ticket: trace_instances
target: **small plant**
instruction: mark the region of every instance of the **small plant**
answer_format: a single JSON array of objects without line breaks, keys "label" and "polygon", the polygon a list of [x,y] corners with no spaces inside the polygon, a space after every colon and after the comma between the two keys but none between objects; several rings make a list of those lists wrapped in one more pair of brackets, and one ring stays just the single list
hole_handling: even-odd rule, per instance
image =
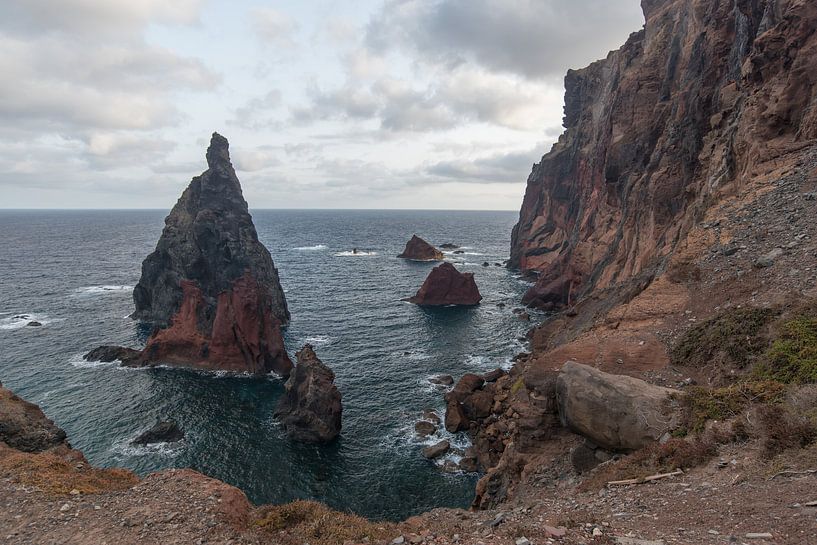
[{"label": "small plant", "polygon": [[524,381],[522,377],[521,377],[516,380],[516,381],[512,386],[510,391],[511,391],[512,396],[519,392],[523,387],[524,389]]},{"label": "small plant", "polygon": [[753,373],[757,378],[770,379],[789,384],[798,384],[817,383],[817,318],[806,316],[799,316],[781,325],[779,337],[775,340],[762,359],[754,368]]},{"label": "small plant", "polygon": [[781,406],[763,405],[758,412],[765,456],[770,458],[788,450],[806,448],[817,440],[817,423],[807,415],[796,414],[787,408]]}]

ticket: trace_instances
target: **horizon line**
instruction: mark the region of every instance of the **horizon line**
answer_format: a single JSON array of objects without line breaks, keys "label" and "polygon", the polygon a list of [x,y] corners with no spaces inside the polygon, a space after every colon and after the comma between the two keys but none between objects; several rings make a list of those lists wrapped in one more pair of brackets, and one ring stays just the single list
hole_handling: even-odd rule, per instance
[{"label": "horizon line", "polygon": [[[256,208],[250,207],[249,210],[264,211],[430,211],[453,212],[515,212],[519,209],[466,209],[444,208],[338,208]],[[37,208],[33,207],[0,207],[0,212],[11,211],[156,211],[171,210],[166,208],[66,208],[44,207]]]}]

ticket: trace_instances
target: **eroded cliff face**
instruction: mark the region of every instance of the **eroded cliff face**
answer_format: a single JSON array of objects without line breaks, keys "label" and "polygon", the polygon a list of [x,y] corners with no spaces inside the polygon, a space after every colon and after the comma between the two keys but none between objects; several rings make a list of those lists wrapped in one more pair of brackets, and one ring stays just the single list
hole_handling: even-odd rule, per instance
[{"label": "eroded cliff face", "polygon": [[134,290],[135,317],[158,326],[141,354],[138,364],[164,363],[196,367],[255,373],[277,372],[287,376],[292,366],[285,350],[280,328],[290,317],[277,272],[268,250],[260,243],[237,177],[230,161],[227,139],[214,132],[207,153],[208,170],[193,179],[165,220],[165,227],[155,250],[143,261],[141,278]]},{"label": "eroded cliff face", "polygon": [[817,4],[806,0],[643,0],[646,28],[632,35],[621,49],[581,70],[569,72],[566,78],[565,133],[530,174],[519,220],[513,232],[510,266],[540,273],[536,285],[525,295],[525,302],[546,309],[563,308],[594,290],[610,287],[640,274],[650,275],[662,270],[670,254],[704,212],[724,195],[739,191],[745,181],[761,174],[817,138],[817,35]]}]

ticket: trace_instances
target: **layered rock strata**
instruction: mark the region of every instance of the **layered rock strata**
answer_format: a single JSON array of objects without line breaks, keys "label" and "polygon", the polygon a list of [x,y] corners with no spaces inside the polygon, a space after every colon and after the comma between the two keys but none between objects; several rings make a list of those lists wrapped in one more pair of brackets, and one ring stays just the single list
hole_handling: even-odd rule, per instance
[{"label": "layered rock strata", "polygon": [[193,179],[165,220],[165,226],[156,248],[143,262],[141,278],[133,293],[136,309],[132,317],[153,324],[156,328],[139,356],[106,348],[95,355],[120,359],[127,365],[165,364],[260,374],[274,372],[288,376],[292,366],[284,346],[281,327],[290,317],[278,274],[269,252],[260,242],[237,177],[230,161],[228,141],[214,132],[206,156],[209,169]]},{"label": "layered rock strata", "polygon": [[509,266],[538,273],[536,285],[525,295],[525,303],[548,309],[564,308],[594,290],[612,286],[640,274],[654,274],[708,207],[724,195],[737,192],[772,161],[797,150],[817,137],[815,90],[817,67],[817,4],[800,0],[713,0],[643,0],[646,28],[632,35],[621,49],[581,70],[569,71],[565,79],[565,133],[530,174],[518,224],[514,228]]},{"label": "layered rock strata", "polygon": [[421,261],[442,261],[444,257],[442,252],[415,234],[407,243],[403,252],[396,257],[400,258]]},{"label": "layered rock strata", "polygon": [[286,392],[279,402],[275,414],[290,437],[296,440],[309,443],[326,443],[335,439],[340,433],[342,425],[342,413],[341,394],[334,383],[335,376],[332,370],[321,362],[316,355],[312,346],[307,343],[296,355],[297,363],[285,385]]},{"label": "layered rock strata", "polygon": [[473,273],[461,273],[452,263],[443,263],[432,270],[417,293],[406,301],[422,306],[441,306],[452,305],[471,306],[479,304],[482,298],[475,281]]}]

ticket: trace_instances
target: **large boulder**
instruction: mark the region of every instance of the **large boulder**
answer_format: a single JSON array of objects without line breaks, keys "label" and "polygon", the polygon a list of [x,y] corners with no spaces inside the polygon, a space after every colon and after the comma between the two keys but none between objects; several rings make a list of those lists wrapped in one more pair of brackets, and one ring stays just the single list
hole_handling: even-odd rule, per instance
[{"label": "large boulder", "polygon": [[193,179],[165,220],[165,226],[156,248],[143,262],[141,277],[133,292],[136,309],[132,317],[154,324],[157,328],[149,340],[139,359],[140,365],[165,364],[263,374],[273,371],[287,376],[293,366],[286,352],[280,328],[290,317],[277,272],[268,250],[260,243],[237,177],[230,161],[228,141],[214,132],[206,156],[209,169]]},{"label": "large boulder", "polygon": [[274,414],[279,418],[284,429],[295,440],[310,443],[326,443],[336,438],[340,434],[342,412],[341,395],[334,383],[335,374],[318,359],[311,345],[307,344],[296,355],[297,363],[285,385],[286,392],[279,402]]},{"label": "large boulder", "polygon": [[406,301],[422,306],[441,306],[454,305],[471,306],[479,304],[482,298],[476,284],[472,273],[460,273],[452,263],[443,263],[433,269],[417,293]]},{"label": "large boulder", "polygon": [[653,385],[642,380],[626,376],[608,374],[588,366],[570,361],[564,364],[557,378],[556,391],[560,417],[563,425],[591,440],[597,445],[607,450],[622,451],[636,450],[659,439],[665,434],[673,430],[679,423],[679,407],[674,398],[678,391]]},{"label": "large boulder", "polygon": [[442,252],[415,234],[407,243],[403,252],[396,257],[400,258],[422,261],[441,261],[444,257]]},{"label": "large boulder", "polygon": [[4,443],[10,447],[25,452],[36,453],[62,446],[70,448],[66,439],[66,433],[49,420],[38,406],[22,399],[0,384],[0,442]]}]

